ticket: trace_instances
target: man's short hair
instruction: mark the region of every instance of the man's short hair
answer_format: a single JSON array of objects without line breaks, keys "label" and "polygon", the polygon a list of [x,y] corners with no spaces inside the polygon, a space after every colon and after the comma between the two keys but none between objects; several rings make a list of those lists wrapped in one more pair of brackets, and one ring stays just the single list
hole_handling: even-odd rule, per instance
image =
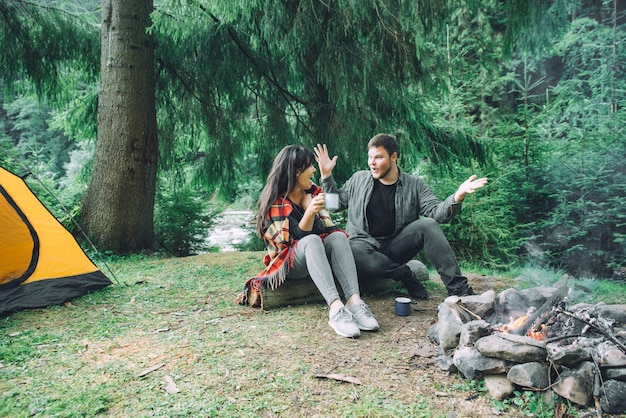
[{"label": "man's short hair", "polygon": [[368,149],[375,147],[383,147],[388,153],[390,157],[394,153],[399,154],[398,148],[398,144],[395,136],[388,134],[381,133],[376,135],[369,141],[368,145]]}]

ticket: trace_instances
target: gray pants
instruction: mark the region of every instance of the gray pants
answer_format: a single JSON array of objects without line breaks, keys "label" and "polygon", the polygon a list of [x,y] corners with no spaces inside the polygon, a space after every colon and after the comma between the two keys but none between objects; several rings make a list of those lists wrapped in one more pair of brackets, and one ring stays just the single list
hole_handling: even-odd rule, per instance
[{"label": "gray pants", "polygon": [[300,239],[297,244],[294,261],[294,265],[288,272],[287,279],[301,279],[309,275],[329,305],[340,297],[334,278],[336,277],[342,289],[346,300],[355,294],[359,294],[359,290],[356,266],[346,235],[342,232],[333,232],[323,242],[319,235],[312,234]]},{"label": "gray pants", "polygon": [[439,273],[449,295],[456,294],[465,294],[469,290],[467,278],[462,275],[455,257],[449,243],[437,222],[431,218],[421,218],[409,224],[396,236],[380,243],[380,249],[365,241],[356,239],[349,242],[357,264],[359,277],[364,280],[370,280],[385,277],[403,281],[412,279],[412,273],[405,263],[415,257],[419,251],[424,250],[428,259]]}]

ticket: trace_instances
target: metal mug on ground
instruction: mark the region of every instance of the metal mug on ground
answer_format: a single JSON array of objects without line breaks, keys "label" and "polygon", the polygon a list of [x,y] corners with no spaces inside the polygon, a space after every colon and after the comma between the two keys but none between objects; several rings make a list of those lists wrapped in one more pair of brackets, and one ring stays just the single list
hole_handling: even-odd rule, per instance
[{"label": "metal mug on ground", "polygon": [[398,316],[409,316],[411,312],[411,299],[406,297],[397,297],[395,300],[395,314]]},{"label": "metal mug on ground", "polygon": [[339,195],[334,193],[325,193],[324,196],[325,203],[325,208],[329,210],[335,210],[339,208]]}]

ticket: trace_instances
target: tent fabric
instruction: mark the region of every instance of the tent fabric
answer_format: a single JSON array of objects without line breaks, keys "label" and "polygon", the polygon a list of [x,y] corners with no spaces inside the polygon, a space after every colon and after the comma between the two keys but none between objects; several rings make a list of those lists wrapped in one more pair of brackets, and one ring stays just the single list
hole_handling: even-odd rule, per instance
[{"label": "tent fabric", "polygon": [[0,167],[0,315],[24,309],[60,304],[94,290],[110,285],[110,281],[88,257],[73,237],[39,200],[20,177]]}]

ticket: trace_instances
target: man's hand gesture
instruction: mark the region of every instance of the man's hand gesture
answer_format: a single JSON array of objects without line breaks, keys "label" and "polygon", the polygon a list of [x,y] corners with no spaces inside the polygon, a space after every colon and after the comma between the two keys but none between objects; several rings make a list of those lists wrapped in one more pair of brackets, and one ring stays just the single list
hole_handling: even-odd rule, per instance
[{"label": "man's hand gesture", "polygon": [[330,158],[326,144],[322,145],[318,144],[313,148],[315,153],[317,162],[319,167],[322,179],[330,177],[334,168],[335,168],[338,156]]},{"label": "man's hand gesture", "polygon": [[482,188],[488,181],[487,177],[478,179],[476,175],[471,175],[466,181],[461,184],[457,190],[454,195],[454,201],[458,203],[462,202],[465,198],[467,194],[473,193],[478,189]]}]

